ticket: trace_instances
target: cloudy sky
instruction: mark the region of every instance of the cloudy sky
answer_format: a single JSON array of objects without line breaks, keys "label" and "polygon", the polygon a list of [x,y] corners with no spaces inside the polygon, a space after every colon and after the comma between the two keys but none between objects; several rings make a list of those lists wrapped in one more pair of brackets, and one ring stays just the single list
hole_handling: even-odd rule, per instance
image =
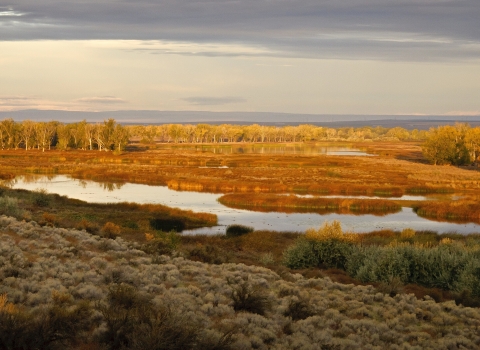
[{"label": "cloudy sky", "polygon": [[213,111],[235,111],[338,114],[480,115],[480,0],[81,0],[0,0],[0,110],[45,109],[88,111],[129,110]]}]

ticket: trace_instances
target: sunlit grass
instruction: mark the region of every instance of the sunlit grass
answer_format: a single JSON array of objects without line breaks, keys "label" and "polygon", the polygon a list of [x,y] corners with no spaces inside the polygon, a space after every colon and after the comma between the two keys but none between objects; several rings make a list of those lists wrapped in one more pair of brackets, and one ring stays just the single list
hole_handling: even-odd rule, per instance
[{"label": "sunlit grass", "polygon": [[330,212],[343,213],[350,213],[375,214],[383,215],[397,212],[401,210],[401,206],[391,201],[378,199],[324,198],[320,197],[308,198],[304,198],[293,195],[288,196],[282,195],[250,193],[242,194],[228,194],[223,196],[218,199],[219,202],[227,206],[235,208],[247,208],[254,211],[274,211],[291,212],[305,212],[326,213]]}]

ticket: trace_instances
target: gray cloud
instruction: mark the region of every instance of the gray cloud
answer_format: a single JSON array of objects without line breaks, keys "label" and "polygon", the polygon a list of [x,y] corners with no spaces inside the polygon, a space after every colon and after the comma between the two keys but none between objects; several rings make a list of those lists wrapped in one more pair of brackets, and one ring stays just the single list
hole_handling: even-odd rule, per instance
[{"label": "gray cloud", "polygon": [[[480,2],[476,0],[305,0],[156,0],[61,0],[16,0],[13,6],[0,8],[0,13],[7,14],[0,17],[0,40],[67,39],[110,39],[169,40],[202,43],[234,43],[264,47],[277,55],[297,57],[362,59],[405,60],[409,61],[476,59],[480,58]],[[222,54],[214,51],[211,56],[217,56]]]},{"label": "gray cloud", "polygon": [[237,97],[189,97],[187,98],[181,99],[193,105],[201,106],[214,105],[221,105],[237,103],[245,103],[246,101],[245,99]]},{"label": "gray cloud", "polygon": [[96,97],[87,97],[81,98],[76,100],[76,102],[94,104],[115,104],[124,103],[128,102],[123,99],[112,96],[98,96]]},{"label": "gray cloud", "polygon": [[38,97],[22,96],[0,96],[0,106],[5,107],[27,107],[31,106],[36,105],[39,99]]}]

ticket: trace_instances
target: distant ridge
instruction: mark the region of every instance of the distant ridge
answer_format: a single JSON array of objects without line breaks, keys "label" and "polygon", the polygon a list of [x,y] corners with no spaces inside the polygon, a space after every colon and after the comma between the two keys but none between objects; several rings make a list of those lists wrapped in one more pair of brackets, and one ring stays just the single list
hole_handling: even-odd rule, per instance
[{"label": "distant ridge", "polygon": [[451,124],[458,122],[466,122],[473,126],[480,126],[480,116],[427,116],[405,115],[343,115],[311,114],[280,113],[268,112],[219,112],[197,111],[163,111],[141,110],[131,110],[96,112],[49,110],[20,110],[18,111],[0,111],[0,120],[11,118],[16,121],[20,121],[28,119],[38,121],[47,121],[54,120],[67,123],[80,121],[85,119],[89,122],[99,122],[111,118],[123,124],[138,124],[197,123],[220,124],[226,123],[233,124],[249,124],[256,123],[264,125],[288,125],[311,124],[320,126],[339,127],[355,127],[370,126],[393,127],[398,126],[408,129],[426,129],[440,125]]}]

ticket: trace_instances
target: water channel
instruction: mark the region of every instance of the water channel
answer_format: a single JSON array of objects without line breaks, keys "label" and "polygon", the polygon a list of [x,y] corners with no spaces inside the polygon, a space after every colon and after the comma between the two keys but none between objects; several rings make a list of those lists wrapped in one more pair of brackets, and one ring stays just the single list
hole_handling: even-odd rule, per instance
[{"label": "water channel", "polygon": [[[11,187],[30,190],[45,189],[50,193],[54,193],[89,202],[106,203],[128,202],[147,203],[156,203],[187,210],[209,212],[218,216],[218,226],[184,231],[183,234],[224,234],[227,226],[231,224],[241,224],[251,226],[258,230],[293,231],[303,231],[313,227],[318,227],[326,221],[339,220],[345,230],[360,232],[367,232],[383,229],[401,230],[405,228],[411,228],[415,230],[432,230],[440,233],[453,232],[464,233],[480,233],[480,225],[472,223],[461,224],[432,221],[419,217],[409,208],[403,208],[400,212],[383,216],[365,215],[329,214],[314,214],[302,213],[288,214],[276,212],[267,213],[228,208],[217,201],[221,194],[171,190],[165,186],[153,186],[129,183],[119,185],[74,179],[64,175],[52,176],[19,176],[10,183]],[[419,196],[415,199],[421,200],[425,197]],[[414,200],[411,195],[408,200]]]}]

